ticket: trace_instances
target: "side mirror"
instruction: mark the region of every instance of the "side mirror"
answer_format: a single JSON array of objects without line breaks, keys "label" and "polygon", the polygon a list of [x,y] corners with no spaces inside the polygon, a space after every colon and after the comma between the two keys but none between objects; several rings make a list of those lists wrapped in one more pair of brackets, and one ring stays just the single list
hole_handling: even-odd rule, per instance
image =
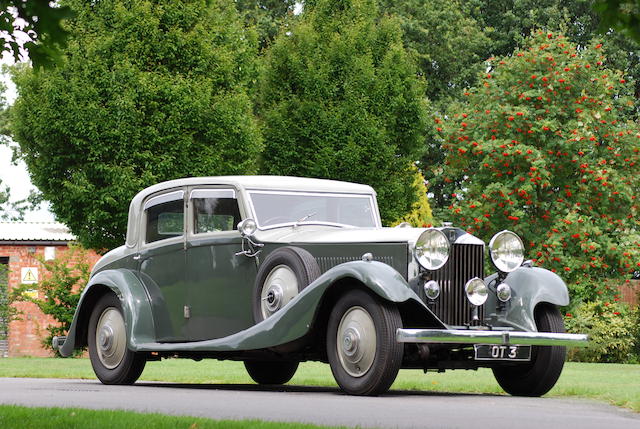
[{"label": "side mirror", "polygon": [[257,224],[254,219],[249,218],[245,219],[238,223],[237,228],[240,232],[243,238],[244,237],[249,237],[253,236],[253,235],[257,229]]}]

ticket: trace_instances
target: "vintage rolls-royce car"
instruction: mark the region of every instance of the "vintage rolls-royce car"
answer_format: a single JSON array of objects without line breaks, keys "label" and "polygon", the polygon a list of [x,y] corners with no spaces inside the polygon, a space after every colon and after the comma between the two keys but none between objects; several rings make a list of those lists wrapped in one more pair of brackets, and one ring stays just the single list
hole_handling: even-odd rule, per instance
[{"label": "vintage rolls-royce car", "polygon": [[[503,390],[515,395],[540,396],[554,386],[564,365],[565,347],[585,345],[586,335],[565,333],[558,307],[569,304],[568,288],[557,275],[525,261],[522,240],[511,231],[498,232],[488,244],[450,224],[436,228],[382,227],[374,190],[366,185],[316,179],[268,176],[186,178],[160,183],[138,193],[130,204],[126,243],[104,255],[94,268],[67,336],[53,339],[63,357],[88,344],[92,366],[99,380],[108,384],[135,383],[147,361],[170,357],[242,360],[251,378],[261,384],[284,384],[292,378],[300,362],[310,360],[328,362],[339,386],[349,394],[374,395],[387,391],[401,368],[432,370],[491,368]],[[487,253],[498,272],[486,276],[484,270]]]}]

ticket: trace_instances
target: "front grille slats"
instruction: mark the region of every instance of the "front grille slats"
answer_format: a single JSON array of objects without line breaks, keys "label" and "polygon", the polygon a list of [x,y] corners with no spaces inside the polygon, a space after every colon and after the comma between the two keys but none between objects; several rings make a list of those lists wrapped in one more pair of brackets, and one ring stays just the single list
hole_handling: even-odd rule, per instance
[{"label": "front grille slats", "polygon": [[[433,309],[436,315],[444,322],[450,325],[464,325],[472,322],[472,305],[468,302],[464,289],[466,282],[475,277],[484,278],[483,268],[484,258],[484,245],[470,245],[452,244],[451,253],[448,261],[442,268],[433,272],[431,278],[439,283],[441,288],[440,298],[435,302]],[[478,315],[481,321],[484,315],[483,307],[481,305]]]}]

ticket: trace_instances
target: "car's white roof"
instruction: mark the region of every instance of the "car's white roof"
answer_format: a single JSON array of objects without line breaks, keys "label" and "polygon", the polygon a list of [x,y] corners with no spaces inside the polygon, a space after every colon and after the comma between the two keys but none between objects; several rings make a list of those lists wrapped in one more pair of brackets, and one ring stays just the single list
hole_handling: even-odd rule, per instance
[{"label": "car's white roof", "polygon": [[331,180],[285,176],[213,176],[209,177],[194,177],[178,179],[159,183],[143,190],[141,194],[147,195],[165,189],[184,186],[205,185],[230,185],[240,189],[280,190],[299,191],[331,192],[364,193],[370,193],[374,192],[371,186],[347,182]]},{"label": "car's white roof", "polygon": [[332,180],[284,176],[213,176],[209,177],[194,177],[178,179],[159,183],[144,189],[135,196],[131,202],[129,213],[127,237],[127,244],[131,245],[137,241],[137,227],[133,220],[138,218],[142,211],[142,202],[150,195],[165,190],[188,186],[230,185],[240,191],[255,190],[318,192],[364,194],[375,195],[373,188],[367,185]]}]

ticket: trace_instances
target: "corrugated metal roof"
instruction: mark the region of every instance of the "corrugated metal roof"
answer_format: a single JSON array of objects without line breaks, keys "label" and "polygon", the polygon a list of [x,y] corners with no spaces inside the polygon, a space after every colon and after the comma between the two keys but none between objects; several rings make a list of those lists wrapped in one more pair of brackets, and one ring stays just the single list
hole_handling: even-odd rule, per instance
[{"label": "corrugated metal roof", "polygon": [[0,222],[0,241],[71,241],[75,240],[75,236],[69,232],[68,228],[64,224],[52,222]]}]

